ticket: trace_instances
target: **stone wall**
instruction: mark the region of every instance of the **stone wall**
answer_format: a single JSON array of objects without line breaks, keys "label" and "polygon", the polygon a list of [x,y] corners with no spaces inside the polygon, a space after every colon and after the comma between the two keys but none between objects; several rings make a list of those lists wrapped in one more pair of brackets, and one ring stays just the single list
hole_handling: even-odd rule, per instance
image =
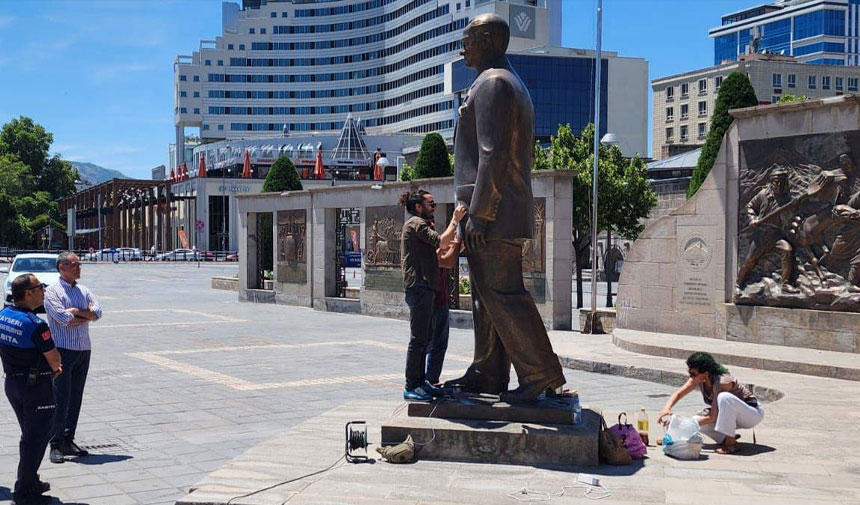
[{"label": "stone wall", "polygon": [[617,304],[617,327],[622,328],[700,336],[713,338],[851,352],[858,352],[860,314],[785,308],[736,306],[732,300],[738,268],[738,168],[741,164],[739,146],[741,141],[787,137],[820,133],[853,131],[860,128],[860,97],[851,96],[785,104],[755,107],[732,111],[735,121],[724,137],[714,167],[697,194],[675,210],[649,224],[633,245],[626,258],[619,284]]},{"label": "stone wall", "polygon": [[[408,311],[402,288],[402,279],[397,283],[399,270],[396,265],[380,264],[376,260],[367,265],[368,244],[366,240],[373,224],[368,222],[367,216],[395,205],[400,194],[420,188],[431,192],[439,205],[436,212],[440,215],[451,210],[454,204],[453,177],[408,182],[326,187],[280,194],[250,195],[239,197],[238,209],[242,230],[239,247],[239,300],[247,300],[260,297],[252,289],[253,276],[256,271],[255,214],[263,212],[276,213],[274,237],[278,237],[278,213],[285,217],[284,211],[304,210],[308,219],[305,234],[307,283],[300,283],[290,276],[290,282],[279,282],[276,275],[273,298],[277,303],[311,306],[319,310],[339,310],[344,307],[369,315],[408,319]],[[528,286],[532,289],[544,288],[542,295],[534,293],[538,309],[547,327],[553,329],[571,329],[571,269],[573,252],[571,242],[572,185],[570,172],[532,172],[532,188],[535,199],[541,199],[545,240],[540,244],[530,244],[541,252],[540,271],[529,273]],[[335,276],[336,208],[359,207],[361,216],[360,233],[362,240],[362,286],[358,300],[348,303],[336,298]],[[297,240],[285,241],[275,239],[274,246],[274,260],[291,258],[279,249],[285,244],[296,244]]]}]

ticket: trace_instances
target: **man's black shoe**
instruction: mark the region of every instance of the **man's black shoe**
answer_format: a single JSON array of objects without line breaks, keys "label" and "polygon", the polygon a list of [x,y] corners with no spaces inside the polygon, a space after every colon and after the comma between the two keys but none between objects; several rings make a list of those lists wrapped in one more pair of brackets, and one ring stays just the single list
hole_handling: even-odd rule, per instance
[{"label": "man's black shoe", "polygon": [[565,383],[564,378],[559,379],[552,379],[548,381],[535,381],[531,383],[521,385],[515,389],[511,391],[504,392],[500,394],[500,401],[511,404],[520,403],[528,403],[537,401],[539,396],[549,390],[553,391]]},{"label": "man's black shoe", "polygon": [[467,393],[479,393],[498,394],[507,390],[507,383],[503,384],[485,384],[473,373],[467,372],[464,376],[444,382],[443,389],[458,389]]},{"label": "man's black shoe", "polygon": [[51,489],[50,483],[46,482],[40,480],[38,484],[39,492],[39,494],[43,494],[47,492]]},{"label": "man's black shoe", "polygon": [[59,447],[51,447],[50,452],[50,461],[53,463],[59,464],[65,461],[63,453]]},{"label": "man's black shoe", "polygon": [[28,489],[12,493],[12,505],[46,505],[52,501],[52,496],[44,495],[38,492],[32,487]]},{"label": "man's black shoe", "polygon": [[81,448],[73,442],[69,442],[60,445],[60,450],[64,456],[68,456],[83,457],[89,455],[88,451]]}]

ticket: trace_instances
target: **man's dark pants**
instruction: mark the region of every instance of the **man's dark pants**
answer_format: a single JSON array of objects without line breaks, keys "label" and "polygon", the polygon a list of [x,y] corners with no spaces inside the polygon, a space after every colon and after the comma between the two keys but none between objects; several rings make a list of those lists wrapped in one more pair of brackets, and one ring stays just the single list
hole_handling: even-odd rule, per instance
[{"label": "man's dark pants", "polygon": [[411,335],[407,350],[406,371],[406,389],[412,389],[424,384],[425,376],[425,366],[426,352],[432,336],[432,320],[434,309],[434,292],[425,281],[418,281],[415,285],[405,290],[406,302],[410,309],[410,327]]},{"label": "man's dark pants", "polygon": [[431,340],[427,348],[426,361],[426,379],[435,385],[439,381],[449,340],[449,308],[447,303],[439,306],[434,306],[432,320],[432,327]]},{"label": "man's dark pants", "polygon": [[26,376],[20,375],[10,375],[5,378],[5,393],[16,415],[22,433],[19,445],[20,458],[17,473],[17,480],[14,487],[14,493],[26,493],[38,485],[38,471],[52,433],[51,429],[54,415],[54,399],[50,375],[41,375],[35,385],[28,386]]},{"label": "man's dark pants", "polygon": [[73,442],[80,412],[83,393],[87,377],[91,354],[90,350],[80,351],[58,348],[61,355],[63,366],[63,372],[54,381],[54,394],[56,402],[56,410],[54,420],[53,435],[50,441],[51,447],[58,447]]}]

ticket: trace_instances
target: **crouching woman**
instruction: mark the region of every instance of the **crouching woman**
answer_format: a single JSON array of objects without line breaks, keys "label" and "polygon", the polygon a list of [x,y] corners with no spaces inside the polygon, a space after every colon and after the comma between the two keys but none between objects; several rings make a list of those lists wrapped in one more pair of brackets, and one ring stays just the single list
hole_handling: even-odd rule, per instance
[{"label": "crouching woman", "polygon": [[693,418],[698,421],[702,433],[713,439],[720,446],[716,452],[722,454],[734,454],[738,449],[736,430],[740,428],[746,429],[753,428],[761,422],[764,416],[764,412],[753,393],[743,384],[729,374],[726,368],[716,362],[710,354],[705,352],[696,352],[689,356],[686,362],[688,368],[689,378],[686,383],[671,395],[658,417],[658,422],[667,424],[672,413],[671,409],[679,400],[695,389],[699,389],[707,407]]}]

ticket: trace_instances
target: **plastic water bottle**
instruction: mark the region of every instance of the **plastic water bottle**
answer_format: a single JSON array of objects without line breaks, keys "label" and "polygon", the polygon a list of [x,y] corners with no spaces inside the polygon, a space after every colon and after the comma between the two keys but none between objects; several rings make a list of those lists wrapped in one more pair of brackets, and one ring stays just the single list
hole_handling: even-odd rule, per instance
[{"label": "plastic water bottle", "polygon": [[582,414],[581,407],[579,399],[578,393],[575,389],[572,393],[573,399],[573,425],[581,424],[582,420]]},{"label": "plastic water bottle", "polygon": [[640,436],[645,444],[645,445],[649,445],[649,421],[648,416],[644,407],[643,406],[637,416],[637,431]]}]

